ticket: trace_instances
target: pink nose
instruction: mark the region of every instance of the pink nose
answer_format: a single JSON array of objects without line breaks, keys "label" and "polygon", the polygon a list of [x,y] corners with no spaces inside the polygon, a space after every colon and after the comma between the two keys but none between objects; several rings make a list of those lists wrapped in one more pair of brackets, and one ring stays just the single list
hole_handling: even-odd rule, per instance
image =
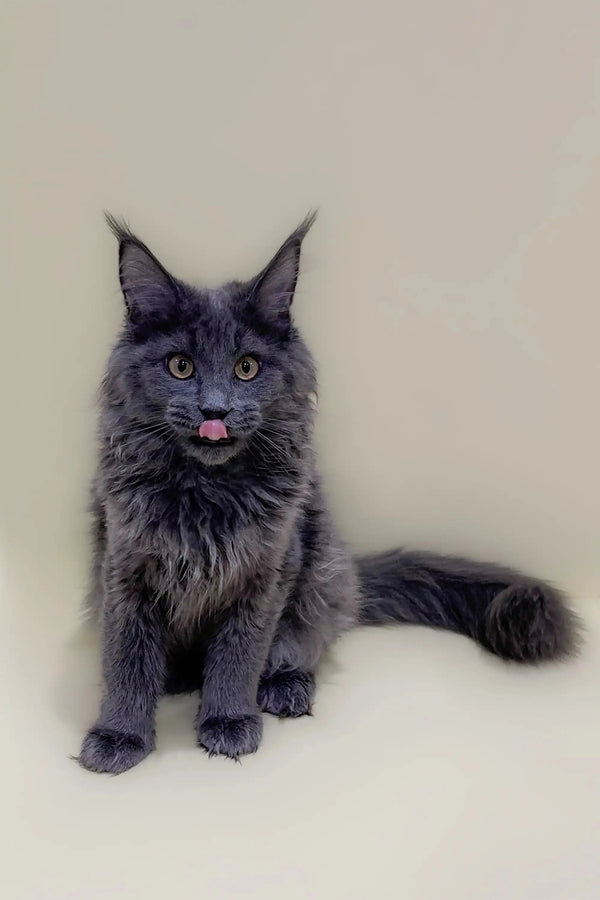
[{"label": "pink nose", "polygon": [[226,427],[222,420],[218,419],[204,421],[198,431],[200,438],[206,438],[212,441],[223,439],[228,437],[228,432]]}]

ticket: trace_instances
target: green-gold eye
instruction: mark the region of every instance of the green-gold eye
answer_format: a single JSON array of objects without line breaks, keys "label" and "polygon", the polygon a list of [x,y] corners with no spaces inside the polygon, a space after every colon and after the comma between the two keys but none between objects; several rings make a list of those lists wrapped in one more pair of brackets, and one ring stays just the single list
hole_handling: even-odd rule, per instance
[{"label": "green-gold eye", "polygon": [[183,380],[191,377],[194,371],[194,365],[191,359],[187,356],[183,354],[173,354],[168,361],[168,368],[170,373],[176,378]]},{"label": "green-gold eye", "polygon": [[240,358],[235,365],[234,371],[237,378],[243,381],[250,381],[257,376],[259,369],[259,363],[254,357],[247,355]]}]

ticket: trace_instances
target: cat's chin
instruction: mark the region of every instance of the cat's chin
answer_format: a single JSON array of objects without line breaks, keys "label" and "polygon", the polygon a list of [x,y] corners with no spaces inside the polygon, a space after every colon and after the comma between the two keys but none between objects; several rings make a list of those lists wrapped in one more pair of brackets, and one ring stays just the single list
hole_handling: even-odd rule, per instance
[{"label": "cat's chin", "polygon": [[244,442],[242,438],[230,438],[213,441],[193,435],[186,440],[186,449],[188,454],[199,460],[203,464],[207,466],[215,466],[223,464],[238,454],[241,449]]}]

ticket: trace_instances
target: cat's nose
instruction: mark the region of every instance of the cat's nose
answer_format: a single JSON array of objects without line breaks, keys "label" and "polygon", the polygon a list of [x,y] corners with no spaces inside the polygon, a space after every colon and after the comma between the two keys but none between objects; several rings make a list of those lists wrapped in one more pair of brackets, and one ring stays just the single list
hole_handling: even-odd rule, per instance
[{"label": "cat's nose", "polygon": [[204,416],[205,420],[223,420],[226,416],[230,410],[218,409],[213,409],[201,408],[202,415]]}]

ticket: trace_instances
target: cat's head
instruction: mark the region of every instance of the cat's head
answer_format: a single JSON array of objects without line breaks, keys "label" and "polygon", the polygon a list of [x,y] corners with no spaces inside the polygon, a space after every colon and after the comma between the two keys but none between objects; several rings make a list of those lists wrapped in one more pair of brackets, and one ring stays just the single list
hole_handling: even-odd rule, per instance
[{"label": "cat's head", "polygon": [[257,276],[245,282],[232,281],[216,289],[194,288],[171,275],[143,242],[124,225],[108,215],[109,224],[119,241],[119,275],[126,308],[125,330],[109,364],[109,377],[127,416],[135,422],[140,434],[161,434],[165,440],[176,440],[185,452],[207,465],[221,465],[238,454],[255,438],[274,444],[295,409],[305,408],[309,396],[315,389],[315,374],[310,356],[292,322],[290,309],[296,287],[302,242],[316,216],[311,213],[280,247],[266,267]]}]

